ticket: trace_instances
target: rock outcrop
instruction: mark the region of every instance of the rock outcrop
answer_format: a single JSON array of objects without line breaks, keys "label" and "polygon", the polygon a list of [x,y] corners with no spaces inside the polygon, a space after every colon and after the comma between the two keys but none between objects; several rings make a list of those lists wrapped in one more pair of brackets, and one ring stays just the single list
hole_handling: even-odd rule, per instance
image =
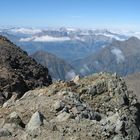
[{"label": "rock outcrop", "polygon": [[1,126],[0,131],[0,139],[5,140],[33,140],[31,139],[40,140],[82,140],[80,139],[89,140],[140,140],[140,130],[139,132],[140,124],[139,118],[140,116],[140,105],[136,99],[135,95],[127,90],[127,87],[123,79],[119,77],[115,74],[114,75],[102,73],[91,75],[91,76],[76,80],[76,82],[72,81],[66,82],[61,81],[54,83],[50,86],[35,90],[29,91],[23,95],[20,99],[13,102],[9,102],[7,105],[0,108],[0,122]]},{"label": "rock outcrop", "polygon": [[48,69],[46,68],[45,68],[39,64],[33,59],[28,56],[26,52],[23,51],[11,42],[6,38],[2,36],[0,36],[0,104],[2,104],[14,94],[15,95],[18,97],[20,97],[26,92],[29,90],[33,89],[40,86],[48,86],[52,82],[51,78],[48,73]]}]

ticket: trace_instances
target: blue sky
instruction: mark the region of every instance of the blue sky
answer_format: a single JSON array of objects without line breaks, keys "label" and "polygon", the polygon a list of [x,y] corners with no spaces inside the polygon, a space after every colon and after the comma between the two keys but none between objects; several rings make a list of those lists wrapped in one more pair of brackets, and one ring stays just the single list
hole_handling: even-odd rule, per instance
[{"label": "blue sky", "polygon": [[95,28],[110,28],[133,29],[140,30],[140,0],[0,0],[0,25],[6,25],[29,26],[52,27],[58,27],[63,26],[72,27]]}]

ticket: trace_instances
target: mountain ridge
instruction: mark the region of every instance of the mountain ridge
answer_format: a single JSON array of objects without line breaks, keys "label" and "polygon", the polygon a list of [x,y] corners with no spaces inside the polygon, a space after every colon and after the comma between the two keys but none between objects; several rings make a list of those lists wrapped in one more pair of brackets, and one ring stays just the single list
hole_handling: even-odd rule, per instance
[{"label": "mountain ridge", "polygon": [[44,66],[49,68],[49,71],[51,75],[54,80],[70,80],[76,76],[76,74],[73,67],[70,64],[59,57],[58,57],[55,55],[51,53],[46,52],[46,51],[45,51],[42,50],[38,51],[31,55],[31,57],[33,57],[36,61]]},{"label": "mountain ridge", "polygon": [[23,94],[29,90],[33,89],[40,86],[46,86],[52,83],[52,81],[47,68],[45,68],[37,63],[35,60],[28,56],[26,52],[22,50],[11,42],[11,41],[6,38],[2,36],[0,36],[0,104],[4,103],[2,102],[10,98],[13,94],[17,94],[17,97],[21,97]]},{"label": "mountain ridge", "polygon": [[[139,52],[140,54],[140,40],[135,37],[132,37],[125,41],[117,41],[115,40],[110,44],[104,48],[100,50],[96,53],[94,53],[88,57],[75,63],[75,64],[73,65],[78,66],[80,72],[80,69],[83,69],[83,74],[87,75],[95,72],[105,71],[106,72],[116,72],[119,74],[124,76],[125,75],[133,73],[140,71],[140,67],[139,63],[140,57]],[[77,65],[78,63],[79,65],[79,66]],[[86,69],[85,67],[86,64]]]}]

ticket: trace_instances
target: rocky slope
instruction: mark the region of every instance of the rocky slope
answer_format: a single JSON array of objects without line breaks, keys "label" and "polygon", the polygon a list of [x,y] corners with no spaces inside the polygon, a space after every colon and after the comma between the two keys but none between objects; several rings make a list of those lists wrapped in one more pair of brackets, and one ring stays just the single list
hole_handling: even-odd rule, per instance
[{"label": "rocky slope", "polygon": [[28,56],[26,52],[23,51],[11,42],[6,38],[2,36],[0,36],[0,104],[3,104],[3,102],[11,97],[13,93],[14,94],[18,96],[16,97],[21,97],[24,93],[39,86],[46,86],[52,83],[51,78],[48,73],[48,69],[38,64],[37,63],[36,61]]},{"label": "rocky slope", "polygon": [[124,75],[123,76],[130,74],[135,73],[140,71],[140,62],[139,64],[140,58],[140,41],[139,39],[135,37],[132,37],[125,41],[114,41],[109,45],[98,52],[93,54],[86,58],[79,61],[77,61],[73,64],[78,70],[82,75],[87,75],[96,72],[104,71],[107,72],[116,72],[120,75]]},{"label": "rocky slope", "polygon": [[32,57],[39,63],[48,68],[51,76],[54,80],[60,80],[58,79],[64,80],[68,80],[72,79],[76,75],[74,70],[71,65],[66,62],[62,59],[58,57],[53,54],[43,51],[38,51],[32,55],[30,56]]},{"label": "rocky slope", "polygon": [[43,88],[30,91],[24,94],[24,95],[21,99],[14,101],[12,98],[6,102],[0,110],[0,139],[3,140],[69,140],[133,140],[140,140],[140,123],[139,119],[140,115],[140,105],[137,101],[135,96],[127,90],[127,87],[123,79],[119,77],[115,74],[114,75],[102,73],[100,73],[81,79],[77,76],[73,81],[67,82],[60,81],[53,84],[48,87]]}]

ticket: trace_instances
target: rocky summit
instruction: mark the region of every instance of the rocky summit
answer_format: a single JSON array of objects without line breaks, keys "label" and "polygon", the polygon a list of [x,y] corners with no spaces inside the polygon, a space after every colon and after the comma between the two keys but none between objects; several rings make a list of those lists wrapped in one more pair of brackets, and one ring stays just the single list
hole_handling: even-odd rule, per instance
[{"label": "rocky summit", "polygon": [[127,90],[127,87],[123,79],[115,74],[98,73],[84,78],[76,77],[73,81],[65,82],[62,81],[56,82],[51,85],[47,87],[40,88],[30,91],[26,92],[21,98],[15,101],[11,98],[6,102],[3,105],[0,109],[0,139],[3,140],[69,140],[140,140],[140,105],[136,99],[135,95]]},{"label": "rocky summit", "polygon": [[14,94],[14,96],[18,97],[18,98],[22,96],[23,94],[29,90],[33,89],[40,86],[46,86],[50,84],[51,84],[51,78],[48,73],[48,69],[38,64],[37,63],[36,61],[28,56],[26,52],[23,51],[11,42],[6,38],[2,36],[0,36],[0,105],[1,105]]}]

